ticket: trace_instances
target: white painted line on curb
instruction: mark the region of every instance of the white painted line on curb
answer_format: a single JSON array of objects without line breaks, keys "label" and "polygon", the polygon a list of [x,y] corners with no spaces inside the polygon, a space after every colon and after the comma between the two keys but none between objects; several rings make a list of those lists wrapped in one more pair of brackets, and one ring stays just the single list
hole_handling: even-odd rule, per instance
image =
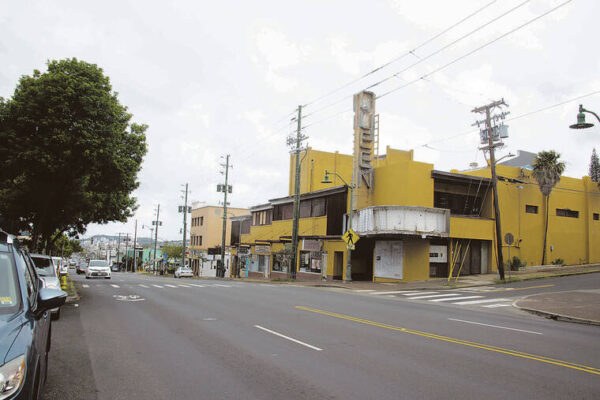
[{"label": "white painted line on curb", "polygon": [[153,284],[152,286],[159,288],[163,288],[163,286],[161,286]]},{"label": "white painted line on curb", "polygon": [[462,297],[457,297],[449,298],[435,299],[429,300],[432,302],[452,301],[457,300],[465,300],[470,299],[481,298],[484,296],[466,296]]},{"label": "white painted line on curb", "polygon": [[143,284],[139,284],[139,286],[145,288],[149,288],[149,287]]},{"label": "white painted line on curb", "polygon": [[289,337],[277,332],[268,329],[258,325],[253,326],[257,328],[267,332],[285,339],[296,343],[312,349],[318,351],[322,351],[322,349],[303,342],[293,338]]},{"label": "white painted line on curb", "polygon": [[496,302],[509,301],[511,300],[503,298],[499,298],[497,299],[491,299],[475,300],[465,301],[453,303],[451,304],[462,305],[469,305],[487,303]]},{"label": "white painted line on curb", "polygon": [[403,294],[408,293],[413,294],[417,291],[387,291],[383,292],[372,292],[368,294],[375,295],[379,295],[396,294]]},{"label": "white painted line on curb", "polygon": [[452,318],[448,318],[448,320],[466,323],[485,326],[490,327],[502,329],[510,330],[527,333],[542,335],[542,333],[538,332],[519,329],[507,327],[492,325],[476,322],[457,319]]},{"label": "white painted line on curb", "polygon": [[425,299],[436,298],[453,296],[455,297],[459,296],[463,296],[461,294],[453,293],[445,294],[438,294],[421,296],[413,297],[408,297],[409,300],[414,300]]},{"label": "white painted line on curb", "polygon": [[111,286],[115,288],[119,288],[120,286],[115,284],[111,284]]}]

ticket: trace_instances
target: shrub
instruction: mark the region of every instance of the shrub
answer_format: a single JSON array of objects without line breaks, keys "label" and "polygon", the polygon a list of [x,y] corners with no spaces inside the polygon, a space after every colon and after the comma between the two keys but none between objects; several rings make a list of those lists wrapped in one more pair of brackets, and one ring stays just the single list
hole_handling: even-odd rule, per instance
[{"label": "shrub", "polygon": [[558,258],[553,261],[552,262],[553,265],[562,266],[564,265],[564,260],[562,258]]},{"label": "shrub", "polygon": [[517,271],[521,268],[522,268],[526,267],[527,263],[528,262],[523,262],[519,257],[515,256],[509,261],[509,266],[511,271]]}]

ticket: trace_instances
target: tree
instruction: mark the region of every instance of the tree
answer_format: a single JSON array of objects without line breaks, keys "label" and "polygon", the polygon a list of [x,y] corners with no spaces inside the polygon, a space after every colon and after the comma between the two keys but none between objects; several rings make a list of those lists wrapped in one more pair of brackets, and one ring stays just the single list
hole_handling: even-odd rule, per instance
[{"label": "tree", "polygon": [[600,185],[600,161],[595,149],[594,147],[591,157],[589,170],[589,174],[591,178],[592,181],[596,182]]},{"label": "tree", "polygon": [[175,258],[180,258],[182,254],[183,249],[183,245],[164,245],[160,247],[163,253],[163,254],[167,254],[168,259]]},{"label": "tree", "polygon": [[33,249],[49,249],[65,231],[72,236],[83,233],[89,223],[105,223],[113,221],[126,221],[136,208],[136,199],[130,195],[138,186],[137,176],[144,156],[147,151],[145,133],[147,126],[130,122],[132,116],[119,101],[102,69],[94,65],[74,58],[47,62],[47,72],[34,71],[32,76],[22,76],[11,99],[0,99],[0,225],[11,231],[27,230],[31,232]]},{"label": "tree", "polygon": [[549,197],[553,188],[557,185],[565,168],[564,162],[559,161],[560,154],[552,150],[539,152],[535,157],[533,163],[533,177],[537,182],[545,201],[546,216],[542,257],[542,265],[544,265],[546,260],[546,248],[549,219]]},{"label": "tree", "polygon": [[80,244],[79,240],[70,238],[64,234],[57,234],[58,238],[53,241],[53,246],[49,250],[49,254],[61,256],[67,258],[68,258],[74,253],[78,253],[84,250]]}]

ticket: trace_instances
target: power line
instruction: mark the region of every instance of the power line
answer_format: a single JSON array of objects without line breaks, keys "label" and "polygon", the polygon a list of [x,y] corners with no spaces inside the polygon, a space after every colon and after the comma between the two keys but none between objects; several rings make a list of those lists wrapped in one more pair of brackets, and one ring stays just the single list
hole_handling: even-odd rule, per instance
[{"label": "power line", "polygon": [[564,2],[546,12],[528,21],[482,45],[467,53],[451,61],[416,79],[382,94],[376,97],[379,99],[399,90],[419,81],[421,78],[428,77],[432,75],[477,52],[505,37],[525,27],[564,6],[573,0],[568,0]]},{"label": "power line", "polygon": [[410,55],[413,55],[418,58],[414,52],[428,44],[461,24],[487,8],[496,2],[498,0],[494,0],[489,3],[463,18],[454,24],[437,34],[423,42],[411,50],[389,61],[378,67],[355,79],[303,105],[304,108],[327,97],[363,79],[396,62]]}]

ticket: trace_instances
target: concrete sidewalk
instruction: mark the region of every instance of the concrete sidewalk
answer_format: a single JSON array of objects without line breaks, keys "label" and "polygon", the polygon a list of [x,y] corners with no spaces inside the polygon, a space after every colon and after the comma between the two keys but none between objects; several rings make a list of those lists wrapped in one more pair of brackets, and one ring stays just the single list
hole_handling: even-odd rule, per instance
[{"label": "concrete sidewalk", "polygon": [[596,325],[600,325],[600,289],[595,290],[581,290],[536,294],[517,300],[513,305],[519,308],[539,315],[558,320]]}]

